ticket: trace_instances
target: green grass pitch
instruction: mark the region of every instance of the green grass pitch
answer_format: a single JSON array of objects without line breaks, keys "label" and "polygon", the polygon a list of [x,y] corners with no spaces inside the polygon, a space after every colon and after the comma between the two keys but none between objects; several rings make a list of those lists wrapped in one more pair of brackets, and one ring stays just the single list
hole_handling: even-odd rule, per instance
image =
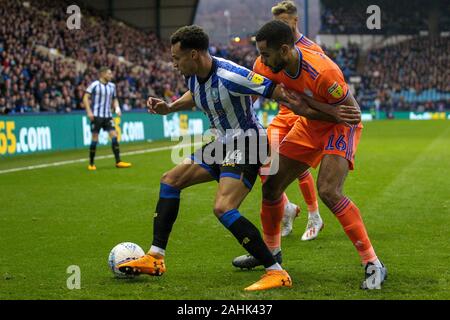
[{"label": "green grass pitch", "polygon": [[[193,187],[183,191],[180,213],[169,243],[166,260],[168,271],[163,277],[140,276],[132,280],[116,280],[106,265],[110,248],[123,241],[133,241],[148,250],[152,237],[152,218],[158,195],[160,174],[171,168],[170,151],[166,151],[123,157],[134,164],[131,170],[119,170],[114,168],[112,159],[97,160],[97,172],[87,172],[87,162],[0,175],[0,299],[337,299],[450,299],[450,121],[382,121],[366,123],[357,154],[356,171],[349,174],[344,191],[360,208],[375,250],[389,269],[389,277],[382,290],[368,292],[358,289],[364,275],[357,253],[332,214],[320,202],[320,210],[326,226],[317,240],[309,242],[299,241],[306,223],[306,209],[295,182],[287,191],[291,200],[301,205],[303,214],[295,221],[293,234],[283,239],[284,265],[293,279],[294,287],[247,294],[243,288],[258,280],[264,270],[244,271],[234,269],[231,265],[232,258],[245,252],[213,215],[212,208],[216,186],[214,182]],[[0,160],[0,171],[5,169],[86,157],[88,150],[73,151]],[[239,210],[259,227],[260,182],[258,182]],[[66,268],[77,264],[81,269],[81,290],[68,290]],[[162,146],[169,142],[122,145],[122,152]],[[109,147],[98,150],[100,155],[112,154]]]}]

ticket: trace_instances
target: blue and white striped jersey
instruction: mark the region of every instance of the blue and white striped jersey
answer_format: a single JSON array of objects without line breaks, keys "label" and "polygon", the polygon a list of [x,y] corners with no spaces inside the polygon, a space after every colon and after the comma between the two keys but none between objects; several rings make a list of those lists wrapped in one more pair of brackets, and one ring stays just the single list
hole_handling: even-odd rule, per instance
[{"label": "blue and white striped jersey", "polygon": [[91,94],[91,99],[92,103],[91,108],[95,117],[107,118],[111,118],[112,116],[111,106],[113,101],[116,97],[116,88],[114,83],[110,82],[105,84],[98,80],[92,82],[86,90],[87,93]]},{"label": "blue and white striped jersey", "polygon": [[237,130],[260,129],[262,126],[259,121],[253,108],[252,95],[262,96],[268,98],[272,95],[275,85],[272,81],[241,66],[231,61],[216,57],[213,57],[213,66],[209,76],[206,81],[200,81],[196,76],[192,76],[186,79],[188,87],[195,101],[197,107],[203,111],[208,117],[212,128],[217,129],[219,137],[223,137],[226,141],[228,136],[233,135],[232,130]]}]

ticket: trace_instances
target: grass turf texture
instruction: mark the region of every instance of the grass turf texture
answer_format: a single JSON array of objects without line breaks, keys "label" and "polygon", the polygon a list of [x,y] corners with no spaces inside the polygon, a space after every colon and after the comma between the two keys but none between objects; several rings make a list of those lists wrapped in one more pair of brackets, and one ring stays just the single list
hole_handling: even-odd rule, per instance
[{"label": "grass turf texture", "polygon": [[[5,174],[0,175],[1,200],[0,213],[0,299],[450,299],[450,179],[450,121],[391,121],[366,123],[357,155],[356,169],[347,179],[345,192],[360,208],[375,250],[389,269],[389,278],[381,291],[363,291],[358,288],[364,276],[357,253],[332,214],[321,202],[320,209],[326,226],[317,240],[309,242],[300,241],[306,222],[306,209],[295,182],[287,189],[290,200],[301,204],[302,214],[295,222],[293,234],[283,239],[284,265],[293,279],[294,287],[253,293],[244,293],[243,288],[258,280],[264,270],[248,271],[235,270],[231,265],[231,260],[245,251],[211,213],[216,186],[214,182],[192,187],[183,191],[180,213],[169,243],[166,261],[169,271],[162,277],[141,276],[131,280],[114,279],[107,265],[108,252],[119,242],[132,241],[148,250],[152,236],[152,218],[159,191],[159,178],[164,171],[171,168],[170,150],[122,158],[133,163],[133,168],[124,171],[114,168],[113,159],[98,160],[96,173],[87,171],[87,150],[0,159],[0,170],[17,167],[86,157],[86,162],[51,168]],[[258,182],[239,210],[259,227],[260,183]],[[68,290],[66,268],[77,264],[81,269],[81,290]],[[166,145],[167,141],[149,144],[121,145],[122,152]],[[99,149],[98,155],[111,154],[109,147]]]}]

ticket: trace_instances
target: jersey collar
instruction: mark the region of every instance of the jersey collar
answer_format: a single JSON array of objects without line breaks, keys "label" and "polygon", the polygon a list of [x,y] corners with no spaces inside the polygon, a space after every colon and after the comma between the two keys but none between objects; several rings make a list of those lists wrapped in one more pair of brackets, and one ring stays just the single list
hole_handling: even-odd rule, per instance
[{"label": "jersey collar", "polygon": [[300,34],[300,37],[296,40],[295,44],[296,44],[304,38],[304,35],[302,34]]},{"label": "jersey collar", "polygon": [[199,78],[197,75],[196,78],[199,84],[203,84],[207,82],[211,77],[214,72],[216,71],[217,67],[217,62],[215,58],[216,57],[211,56],[212,58],[212,66],[210,71],[207,77],[203,79],[199,79]]}]

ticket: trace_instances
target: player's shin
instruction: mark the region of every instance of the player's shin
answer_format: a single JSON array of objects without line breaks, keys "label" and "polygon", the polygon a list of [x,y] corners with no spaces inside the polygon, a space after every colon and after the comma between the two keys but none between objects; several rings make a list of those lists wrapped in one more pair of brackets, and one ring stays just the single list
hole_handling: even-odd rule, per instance
[{"label": "player's shin", "polygon": [[264,241],[269,249],[274,253],[280,250],[281,244],[281,224],[284,212],[285,199],[282,195],[278,200],[274,201],[263,200],[262,205],[261,214],[261,218],[263,231]]},{"label": "player's shin", "polygon": [[149,252],[157,253],[164,256],[170,233],[178,215],[180,200],[180,190],[177,189],[167,184],[161,183],[160,188],[160,195],[154,216],[153,238],[152,247]]},{"label": "player's shin", "polygon": [[365,265],[370,262],[377,262],[378,260],[369,238],[364,224],[358,208],[351,200],[346,197],[344,197],[331,209],[339,221],[347,235],[354,245],[360,256],[363,264]]},{"label": "player's shin", "polygon": [[281,266],[277,263],[265,244],[258,230],[251,222],[241,215],[237,209],[233,209],[223,214],[219,219],[219,220],[233,235],[238,241],[247,251],[247,252],[260,261],[261,261],[266,269],[276,269],[281,270]]},{"label": "player's shin", "polygon": [[299,184],[299,187],[304,198],[308,208],[308,212],[311,214],[312,213],[318,212],[318,204],[314,181],[312,175],[309,170],[307,170],[299,176],[298,180]]},{"label": "player's shin", "polygon": [[90,146],[89,153],[90,161],[90,165],[94,165],[94,161],[95,157],[97,144],[99,142],[95,141],[92,141]]},{"label": "player's shin", "polygon": [[120,162],[120,154],[119,145],[117,137],[113,137],[112,140],[112,150],[114,154],[116,162],[116,163]]}]

